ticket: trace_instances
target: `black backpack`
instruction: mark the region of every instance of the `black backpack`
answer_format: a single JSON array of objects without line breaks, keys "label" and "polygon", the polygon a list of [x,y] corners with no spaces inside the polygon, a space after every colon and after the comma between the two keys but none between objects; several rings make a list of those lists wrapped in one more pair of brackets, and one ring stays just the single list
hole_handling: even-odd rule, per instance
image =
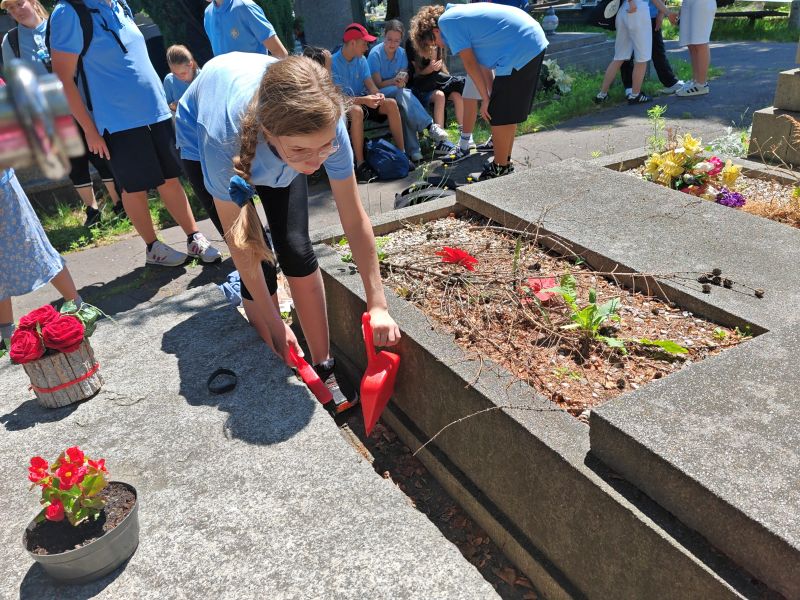
[{"label": "black backpack", "polygon": [[[19,40],[19,30],[17,26],[7,32],[8,42],[14,56],[19,59],[21,55]],[[42,62],[45,66],[48,72],[52,72],[52,65],[49,58],[46,60],[42,60]]]},{"label": "black backpack", "polygon": [[[83,35],[83,46],[78,58],[75,81],[80,79],[84,92],[87,110],[92,112],[93,108],[89,89],[83,65],[83,58],[87,52],[93,38],[94,25],[91,13],[99,13],[99,9],[89,9],[82,0],[59,0],[73,7],[78,16]],[[128,50],[114,31],[108,28],[104,21],[102,28],[112,34],[124,54],[127,54]],[[51,52],[50,36],[51,16],[48,20],[45,36],[45,44],[49,52]],[[118,0],[127,14],[133,19],[133,13],[125,0]]]}]

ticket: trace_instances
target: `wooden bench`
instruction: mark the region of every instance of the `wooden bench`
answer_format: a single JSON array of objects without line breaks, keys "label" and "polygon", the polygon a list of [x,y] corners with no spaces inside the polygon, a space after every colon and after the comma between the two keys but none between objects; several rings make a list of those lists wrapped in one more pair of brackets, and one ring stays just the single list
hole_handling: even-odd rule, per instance
[{"label": "wooden bench", "polygon": [[718,11],[715,15],[715,19],[724,18],[748,18],[750,27],[754,27],[756,19],[767,17],[779,16],[788,17],[787,13],[775,10],[766,10],[740,11]]}]

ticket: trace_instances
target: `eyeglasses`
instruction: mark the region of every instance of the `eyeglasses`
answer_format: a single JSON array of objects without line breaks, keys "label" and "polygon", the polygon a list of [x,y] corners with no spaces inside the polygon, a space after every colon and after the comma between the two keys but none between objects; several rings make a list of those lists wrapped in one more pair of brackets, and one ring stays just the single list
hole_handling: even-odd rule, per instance
[{"label": "eyeglasses", "polygon": [[325,159],[339,150],[340,146],[337,139],[335,138],[318,150],[310,150],[299,152],[295,154],[289,154],[276,136],[275,140],[280,147],[287,161],[294,162],[303,162],[312,160],[315,158]]}]

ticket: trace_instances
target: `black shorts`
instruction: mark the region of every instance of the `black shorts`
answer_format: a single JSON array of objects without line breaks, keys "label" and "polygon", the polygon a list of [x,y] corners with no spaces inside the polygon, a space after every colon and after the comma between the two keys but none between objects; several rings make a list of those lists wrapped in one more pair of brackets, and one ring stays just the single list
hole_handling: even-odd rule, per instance
[{"label": "black shorts", "polygon": [[[78,157],[70,158],[71,168],[69,175],[70,180],[76,188],[89,186],[92,184],[89,166],[90,163],[94,166],[103,182],[109,182],[115,180],[108,161],[93,153],[87,151],[82,156]],[[85,149],[87,146],[85,136],[82,129],[78,127]]]},{"label": "black shorts", "polygon": [[440,88],[447,98],[450,94],[455,93],[463,94],[464,87],[466,82],[465,77],[459,76],[452,76],[448,82]]},{"label": "black shorts", "polygon": [[362,108],[364,112],[364,120],[370,120],[375,122],[382,123],[388,119],[387,115],[381,114],[377,108],[368,107],[362,104]]},{"label": "black shorts", "polygon": [[[282,272],[289,277],[305,277],[317,271],[318,264],[309,235],[308,206],[308,192],[306,176],[301,174],[296,177],[287,188],[275,188],[264,186],[256,186],[256,191],[261,201],[267,218],[274,251]],[[266,263],[261,264],[270,294],[274,294],[277,289],[277,276],[275,267]],[[253,300],[243,281],[240,289],[242,297],[248,300]]]},{"label": "black shorts", "polygon": [[516,124],[525,121],[530,113],[537,87],[544,54],[544,50],[519,70],[515,69],[508,75],[495,77],[490,98],[488,110],[491,116],[491,126],[498,126]]},{"label": "black shorts", "polygon": [[112,134],[105,131],[104,137],[111,156],[110,162],[112,171],[124,191],[131,193],[146,191],[159,187],[167,180],[179,177],[182,173],[182,169],[175,145],[175,136],[172,118],[154,124],[121,131]]}]

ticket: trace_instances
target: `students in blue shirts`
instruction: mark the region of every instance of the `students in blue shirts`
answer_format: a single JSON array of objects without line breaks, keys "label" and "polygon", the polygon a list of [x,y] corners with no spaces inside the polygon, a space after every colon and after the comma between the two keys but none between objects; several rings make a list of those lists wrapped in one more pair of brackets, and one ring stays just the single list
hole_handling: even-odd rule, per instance
[{"label": "students in blue shirts", "polygon": [[[146,263],[164,266],[179,266],[191,255],[205,262],[220,260],[220,254],[199,231],[183,188],[178,178],[182,171],[174,146],[174,128],[162,85],[149,58],[144,38],[134,22],[132,13],[124,0],[83,0],[93,22],[92,35],[79,75],[83,98],[75,79],[85,39],[79,16],[72,4],[62,0],[55,7],[50,20],[53,70],[61,80],[72,113],[84,132],[89,151],[109,160],[115,177],[123,189],[123,202],[129,218],[147,246]],[[187,235],[187,253],[179,252],[158,240],[148,206],[147,192],[155,187],[171,215]]]},{"label": "students in blue shirts", "polygon": [[349,131],[356,162],[356,177],[359,182],[367,182],[375,176],[365,159],[364,152],[364,120],[371,120],[381,122],[388,121],[394,144],[397,148],[405,149],[402,122],[398,106],[394,99],[385,97],[378,89],[370,74],[370,69],[365,55],[369,49],[369,44],[377,39],[368,33],[364,26],[354,22],[345,28],[342,48],[333,54],[331,72],[333,80],[346,96],[353,97],[353,106],[348,110]]},{"label": "students in blue shirts", "polygon": [[384,26],[384,42],[373,47],[369,53],[368,62],[373,80],[381,93],[395,100],[400,108],[405,146],[405,151],[415,163],[423,159],[417,135],[426,131],[435,142],[435,154],[440,155],[450,155],[458,151],[448,139],[447,132],[434,121],[414,94],[406,86],[409,76],[409,65],[405,50],[401,45],[405,31],[401,22],[397,20],[388,20]]},{"label": "students in blue shirts", "polygon": [[288,54],[271,23],[267,19],[261,7],[251,0],[209,0],[210,4],[206,9],[204,15],[204,28],[209,39],[215,56],[231,52],[248,52],[272,55],[284,59]]},{"label": "students in blue shirts", "polygon": [[167,61],[170,71],[165,77],[163,81],[163,85],[167,102],[171,111],[174,113],[177,108],[177,103],[200,71],[198,66],[191,53],[186,46],[180,45],[173,45],[168,48],[166,53]]},{"label": "students in blue shirts", "polygon": [[[423,49],[433,44],[459,55],[481,98],[481,115],[491,126],[494,149],[494,160],[485,167],[480,179],[493,178],[511,173],[514,169],[511,159],[516,125],[526,119],[531,110],[544,54],[548,43],[541,27],[535,19],[519,8],[490,3],[477,3],[464,5],[430,6],[422,7],[412,21],[412,37],[417,48]],[[494,82],[489,81],[484,70],[495,70]]]},{"label": "students in blue shirts", "polygon": [[[200,161],[205,184],[221,217],[231,255],[243,281],[242,294],[248,319],[267,344],[288,364],[293,366],[288,348],[299,350],[296,338],[277,312],[275,258],[286,275],[314,365],[321,378],[335,388],[322,276],[309,238],[307,176],[325,166],[339,215],[365,288],[367,309],[372,319],[376,345],[394,345],[401,335],[388,311],[381,280],[372,228],[359,197],[344,116],[346,101],[325,69],[309,58],[296,55],[280,61],[259,54],[233,53],[210,60],[179,103],[177,114],[177,139],[184,157]],[[269,248],[251,196],[257,192],[267,217],[275,254]]]}]

